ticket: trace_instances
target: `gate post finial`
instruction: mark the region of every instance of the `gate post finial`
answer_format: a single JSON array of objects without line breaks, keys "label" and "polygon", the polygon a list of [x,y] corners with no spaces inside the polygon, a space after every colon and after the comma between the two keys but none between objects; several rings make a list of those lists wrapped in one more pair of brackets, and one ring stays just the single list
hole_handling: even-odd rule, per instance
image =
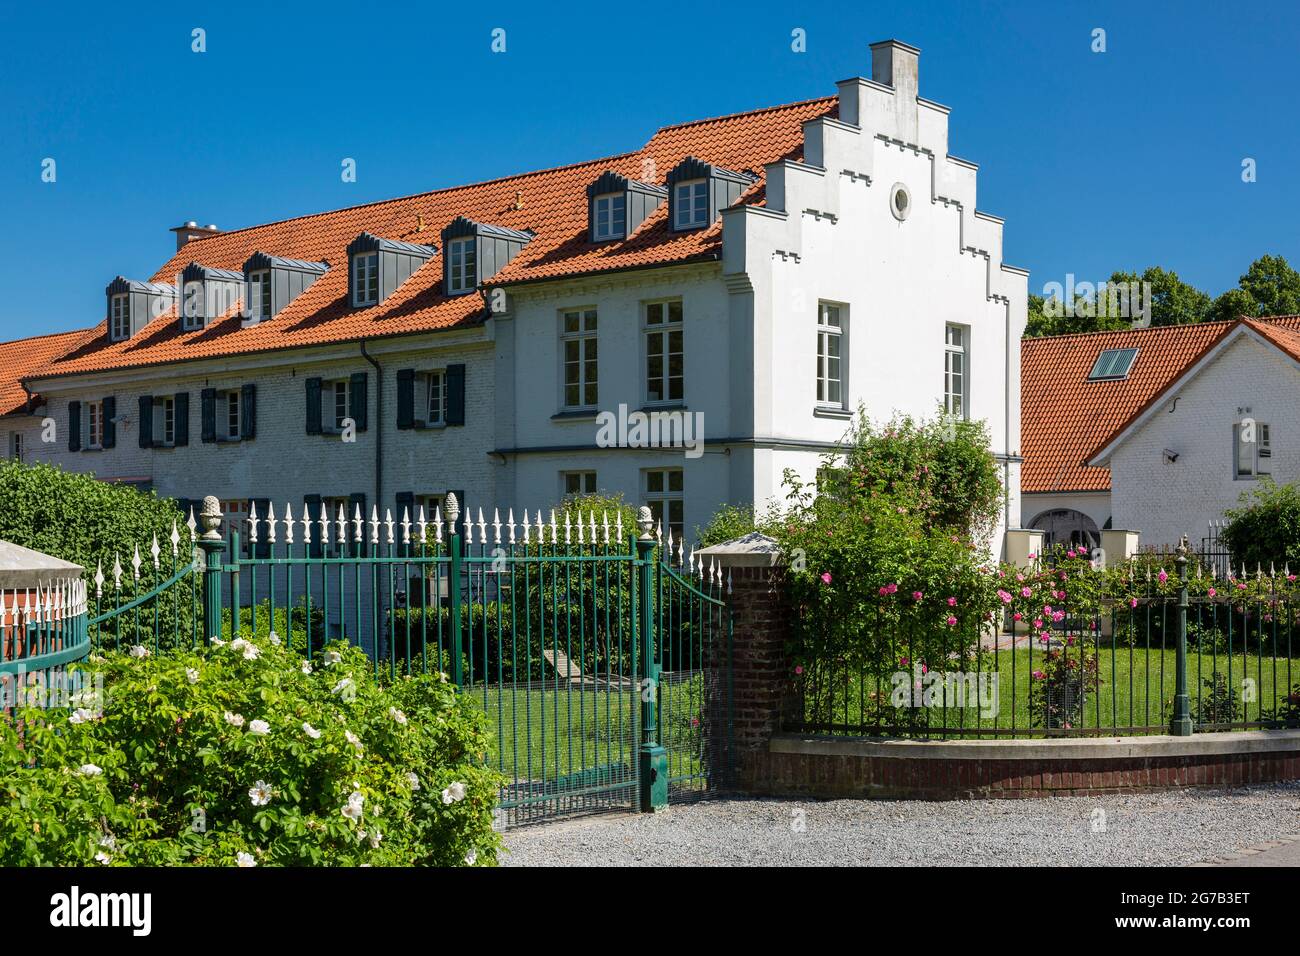
[{"label": "gate post finial", "polygon": [[209,495],[204,497],[200,518],[204,531],[201,537],[207,540],[220,540],[222,536],[219,529],[222,521],[222,515],[220,503],[217,497]]},{"label": "gate post finial", "polygon": [[454,530],[460,511],[460,506],[454,492],[448,492],[445,501],[445,507],[446,519],[450,527]]},{"label": "gate post finial", "polygon": [[648,506],[640,506],[638,513],[637,524],[641,531],[640,540],[645,541],[652,541],[654,538],[652,531],[654,523],[651,511]]}]

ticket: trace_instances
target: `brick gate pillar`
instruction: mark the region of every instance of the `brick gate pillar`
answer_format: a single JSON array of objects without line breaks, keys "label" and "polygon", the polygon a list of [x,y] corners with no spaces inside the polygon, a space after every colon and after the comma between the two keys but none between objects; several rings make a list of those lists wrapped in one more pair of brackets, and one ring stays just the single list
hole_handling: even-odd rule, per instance
[{"label": "brick gate pillar", "polygon": [[[782,571],[779,547],[773,539],[756,532],[697,552],[707,562],[711,559],[721,564],[724,586],[730,580],[729,606],[733,614],[731,674],[717,674],[715,680],[730,683],[735,783],[741,790],[750,789],[755,776],[765,766],[770,738],[781,729],[783,718],[794,704],[793,666],[785,648],[790,637],[789,614],[781,585]],[[726,666],[720,654],[719,666]]]}]

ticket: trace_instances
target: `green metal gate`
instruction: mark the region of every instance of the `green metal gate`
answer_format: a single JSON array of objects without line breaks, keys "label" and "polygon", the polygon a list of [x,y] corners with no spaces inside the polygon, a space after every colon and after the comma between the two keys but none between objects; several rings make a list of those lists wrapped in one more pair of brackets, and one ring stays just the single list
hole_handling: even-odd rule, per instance
[{"label": "green metal gate", "polygon": [[150,642],[157,648],[232,636],[275,632],[310,659],[331,640],[346,640],[366,650],[380,680],[411,673],[441,672],[480,704],[497,731],[489,761],[506,776],[499,803],[502,825],[610,808],[653,809],[724,786],[729,776],[731,626],[721,573],[653,529],[648,509],[641,509],[638,532],[623,527],[622,515],[542,516],[473,521],[449,494],[446,513],[391,516],[336,513],[249,512],[247,537],[234,528],[223,538],[218,502],[205,499],[201,534],[192,516],[186,532],[173,533],[170,551],[150,546],[156,587],[141,587],[139,550],[128,575],[117,560],[110,580],[98,571],[90,634],[100,647]]}]

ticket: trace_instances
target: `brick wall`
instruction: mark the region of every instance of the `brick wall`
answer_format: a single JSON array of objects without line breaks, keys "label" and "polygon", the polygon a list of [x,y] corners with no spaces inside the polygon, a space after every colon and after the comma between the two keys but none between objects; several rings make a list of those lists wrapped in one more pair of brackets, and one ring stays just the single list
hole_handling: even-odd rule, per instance
[{"label": "brick wall", "polygon": [[1234,786],[1300,779],[1300,744],[1294,749],[1275,752],[1246,752],[1231,754],[1191,754],[1184,756],[1019,760],[866,756],[854,754],[800,753],[763,750],[753,754],[747,791],[772,796],[824,798],[973,799],[1095,795],[1172,788]]}]

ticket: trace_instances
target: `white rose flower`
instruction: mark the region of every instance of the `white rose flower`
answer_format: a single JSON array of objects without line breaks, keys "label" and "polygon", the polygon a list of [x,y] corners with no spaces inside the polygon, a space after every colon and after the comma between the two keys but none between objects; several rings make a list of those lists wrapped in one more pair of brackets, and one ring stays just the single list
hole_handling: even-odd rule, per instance
[{"label": "white rose flower", "polygon": [[100,846],[110,850],[116,848],[115,840],[110,834],[104,834],[99,841]]},{"label": "white rose flower", "polygon": [[107,864],[111,862],[111,858],[107,853],[100,851],[94,857],[95,861],[102,864]]},{"label": "white rose flower", "polygon": [[248,644],[247,640],[241,637],[237,637],[230,644],[231,649],[236,651],[241,650]]},{"label": "white rose flower", "polygon": [[102,768],[92,763],[87,763],[80,766],[78,772],[83,775],[90,776],[96,776],[102,774]]},{"label": "white rose flower", "polygon": [[466,854],[464,859],[467,865],[472,866],[475,864],[477,857],[477,852],[475,848],[471,848]]},{"label": "white rose flower", "polygon": [[235,727],[242,727],[245,721],[242,715],[226,711],[224,714],[225,721]]},{"label": "white rose flower", "polygon": [[403,712],[394,707],[390,707],[388,713],[391,718],[396,721],[399,725],[407,725],[408,719]]},{"label": "white rose flower", "polygon": [[267,735],[269,732],[269,724],[266,720],[254,719],[249,724],[249,732],[256,735]]},{"label": "white rose flower", "polygon": [[444,804],[449,804],[462,800],[466,794],[466,789],[463,783],[456,781],[442,791],[442,800]]},{"label": "white rose flower", "polygon": [[339,652],[332,650],[328,650],[325,654],[325,667],[334,664],[342,662],[342,657]]},{"label": "white rose flower", "polygon": [[226,642],[214,636],[210,639],[210,643],[215,647],[220,647],[224,646]]},{"label": "white rose flower", "polygon": [[371,847],[377,849],[382,839],[382,833],[378,830],[374,830],[369,836],[369,842]]},{"label": "white rose flower", "polygon": [[84,708],[78,708],[68,717],[68,722],[75,725],[83,723],[94,718],[90,711]]},{"label": "white rose flower", "polygon": [[137,658],[144,658],[150,656],[150,651],[142,645],[136,644],[131,647],[129,652],[130,656]]},{"label": "white rose flower", "polygon": [[255,644],[250,643],[246,643],[243,649],[243,657],[247,660],[254,660],[260,657],[261,651]]},{"label": "white rose flower", "polygon": [[419,778],[417,774],[413,771],[407,773],[407,779],[410,786],[413,791],[417,791],[421,789]]},{"label": "white rose flower", "polygon": [[348,742],[352,745],[359,751],[364,749],[359,737],[349,730],[345,732],[345,736]]},{"label": "white rose flower", "polygon": [[332,690],[332,693],[346,695],[355,685],[354,681],[349,676],[339,681]]},{"label": "white rose flower", "polygon": [[257,867],[256,859],[250,853],[244,852],[237,853],[237,866],[242,868]]},{"label": "white rose flower", "polygon": [[362,816],[362,808],[361,804],[350,801],[342,807],[341,812],[344,817],[355,822],[359,821]]},{"label": "white rose flower", "polygon": [[301,672],[305,675],[310,675],[313,671],[311,662],[304,660],[301,665]]},{"label": "white rose flower", "polygon": [[262,780],[258,780],[248,792],[252,806],[263,806],[269,803],[272,795],[271,786]]},{"label": "white rose flower", "polygon": [[186,668],[186,675],[189,683],[194,684],[198,682],[199,678],[199,671],[194,668]]},{"label": "white rose flower", "polygon": [[303,732],[311,739],[318,739],[322,736],[321,731],[313,727],[308,723],[304,722],[302,725]]},{"label": "white rose flower", "polygon": [[269,642],[274,646],[279,646],[282,642],[278,634],[273,629],[269,635]]}]

